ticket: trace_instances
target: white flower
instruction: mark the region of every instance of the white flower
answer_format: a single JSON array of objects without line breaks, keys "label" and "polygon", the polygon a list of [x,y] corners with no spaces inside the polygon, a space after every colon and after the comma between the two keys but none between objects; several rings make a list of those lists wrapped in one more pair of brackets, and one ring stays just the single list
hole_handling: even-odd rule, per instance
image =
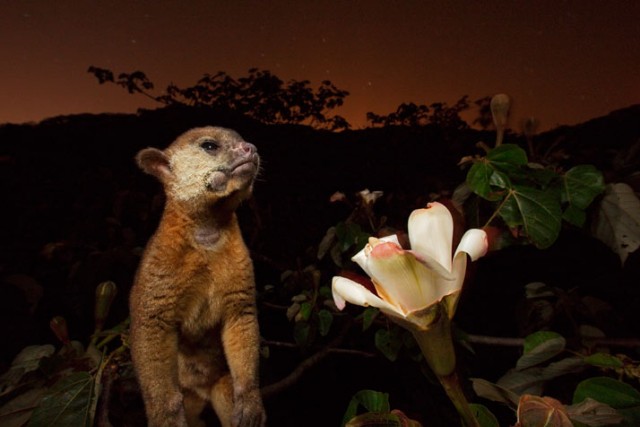
[{"label": "white flower", "polygon": [[428,314],[436,303],[444,301],[449,319],[453,316],[458,298],[464,279],[468,254],[473,261],[484,255],[488,246],[485,231],[478,229],[471,229],[466,232],[452,258],[453,219],[447,208],[442,204],[436,202],[428,204],[427,208],[413,211],[408,222],[408,232],[412,250],[403,250],[395,235],[379,239],[371,238],[365,248],[352,258],[371,278],[376,290],[377,295],[358,283],[346,278],[337,276],[333,278],[332,289],[334,300],[338,309],[343,309],[346,302],[364,306],[375,306],[393,319],[403,324],[415,325],[423,329],[427,327],[432,316]]}]

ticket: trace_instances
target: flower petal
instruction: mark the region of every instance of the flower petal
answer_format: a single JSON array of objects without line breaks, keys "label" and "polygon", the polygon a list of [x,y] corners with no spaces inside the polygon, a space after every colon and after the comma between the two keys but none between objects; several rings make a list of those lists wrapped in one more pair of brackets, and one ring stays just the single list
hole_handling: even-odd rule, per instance
[{"label": "flower petal", "polygon": [[432,304],[439,299],[438,290],[435,283],[439,276],[436,272],[427,268],[410,252],[404,250],[391,241],[375,245],[367,259],[367,266],[378,294],[381,298],[405,313],[420,309]]},{"label": "flower petal", "polygon": [[355,262],[371,277],[372,277],[371,273],[368,269],[367,264],[367,258],[373,247],[378,244],[388,242],[392,242],[400,246],[400,244],[397,235],[393,234],[393,235],[386,236],[381,238],[370,238],[368,244],[364,248],[350,259]]},{"label": "flower petal", "polygon": [[471,258],[473,262],[487,253],[488,245],[488,241],[486,231],[479,229],[469,229],[463,236],[456,250],[455,257],[461,252],[467,253]]},{"label": "flower petal", "polygon": [[[450,284],[451,285],[449,294],[461,290],[465,278],[467,262],[467,255],[469,255],[473,261],[485,255],[488,247],[488,243],[486,234],[483,230],[477,229],[469,229],[463,236],[455,254],[452,265],[452,272],[455,277],[455,282]],[[457,304],[457,297],[449,302],[449,316],[453,318]]]},{"label": "flower petal", "polygon": [[427,204],[427,208],[414,210],[411,214],[408,221],[408,231],[412,249],[420,254],[420,255],[434,259],[446,269],[451,271],[452,246],[453,230],[453,221],[452,216],[448,209],[443,205],[437,202]]},{"label": "flower petal", "polygon": [[332,292],[335,304],[340,310],[344,309],[346,302],[366,307],[371,306],[379,308],[385,312],[388,312],[397,316],[403,314],[393,306],[380,298],[358,283],[346,278],[339,276],[334,276],[332,280]]}]

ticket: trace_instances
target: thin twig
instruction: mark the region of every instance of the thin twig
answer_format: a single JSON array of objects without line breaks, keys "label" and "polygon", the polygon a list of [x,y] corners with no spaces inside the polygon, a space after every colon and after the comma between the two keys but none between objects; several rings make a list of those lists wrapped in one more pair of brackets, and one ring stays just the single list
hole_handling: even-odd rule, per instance
[{"label": "thin twig", "polygon": [[[467,340],[472,343],[481,345],[502,346],[520,347],[524,345],[524,338],[498,337],[479,335],[467,335]],[[592,345],[597,346],[609,346],[629,348],[633,348],[640,347],[640,339],[634,338],[610,338],[588,337],[582,337],[581,339],[588,342]]]},{"label": "thin twig", "polygon": [[267,398],[279,393],[296,383],[304,373],[306,371],[318,363],[330,353],[332,349],[338,346],[343,340],[351,326],[351,322],[347,322],[336,338],[319,351],[301,362],[289,375],[278,381],[262,388],[261,391],[263,398]]},{"label": "thin twig", "polygon": [[[374,357],[377,355],[374,353],[357,350],[340,348],[329,348],[328,351],[329,353],[350,355],[355,355],[365,357]],[[299,345],[295,343],[291,342],[287,342],[266,340],[262,340],[260,344],[267,346],[289,348],[299,349]]]}]

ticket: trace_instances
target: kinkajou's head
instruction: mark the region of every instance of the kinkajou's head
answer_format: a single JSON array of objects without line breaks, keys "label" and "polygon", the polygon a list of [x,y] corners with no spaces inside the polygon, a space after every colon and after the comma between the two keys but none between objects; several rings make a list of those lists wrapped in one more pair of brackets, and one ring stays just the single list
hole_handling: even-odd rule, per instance
[{"label": "kinkajou's head", "polygon": [[147,148],[140,151],[136,157],[138,165],[146,172],[157,177],[163,184],[168,198],[180,201],[189,201],[216,200],[232,195],[236,195],[243,199],[250,195],[254,181],[259,169],[260,160],[255,146],[243,140],[241,136],[233,130],[216,127],[204,127],[190,130],[180,136],[166,149]]}]

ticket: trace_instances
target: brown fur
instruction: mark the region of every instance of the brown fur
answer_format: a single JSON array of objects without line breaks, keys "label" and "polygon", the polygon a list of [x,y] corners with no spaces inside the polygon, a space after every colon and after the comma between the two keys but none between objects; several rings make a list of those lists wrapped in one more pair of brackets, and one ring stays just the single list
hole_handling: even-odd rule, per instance
[{"label": "brown fur", "polygon": [[251,194],[253,182],[259,167],[259,159],[254,146],[246,142],[234,131],[222,128],[206,127],[191,130],[182,135],[164,151],[152,148],[143,149],[137,156],[138,165],[145,171],[157,177],[163,184],[167,201],[158,229],[145,250],[130,297],[131,323],[130,341],[132,358],[141,387],[150,426],[185,426],[202,425],[199,416],[207,401],[211,401],[217,415],[224,427],[259,427],[264,425],[265,416],[258,385],[259,330],[256,315],[254,278],[252,263],[241,235],[235,211],[239,203]]}]

